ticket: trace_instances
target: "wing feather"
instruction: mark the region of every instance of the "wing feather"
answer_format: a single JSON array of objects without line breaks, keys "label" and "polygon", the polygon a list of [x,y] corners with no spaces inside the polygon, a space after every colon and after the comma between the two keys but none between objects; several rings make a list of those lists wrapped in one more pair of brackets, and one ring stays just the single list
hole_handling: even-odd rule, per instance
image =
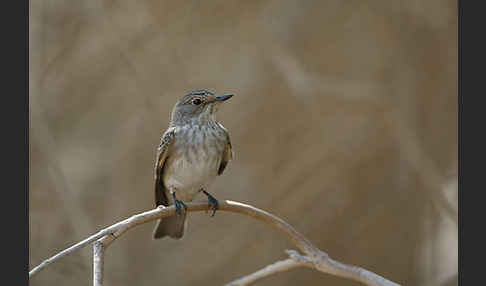
[{"label": "wing feather", "polygon": [[224,171],[229,161],[233,159],[233,153],[230,139],[228,134],[226,132],[227,136],[227,143],[225,149],[223,153],[222,158],[218,171],[218,175],[221,175]]},{"label": "wing feather", "polygon": [[171,127],[164,133],[162,137],[159,145],[157,149],[157,152],[155,166],[155,205],[157,206],[161,205],[168,206],[168,201],[166,193],[166,189],[163,182],[163,171],[167,157],[169,152],[169,148],[173,141],[175,133],[175,128]]}]

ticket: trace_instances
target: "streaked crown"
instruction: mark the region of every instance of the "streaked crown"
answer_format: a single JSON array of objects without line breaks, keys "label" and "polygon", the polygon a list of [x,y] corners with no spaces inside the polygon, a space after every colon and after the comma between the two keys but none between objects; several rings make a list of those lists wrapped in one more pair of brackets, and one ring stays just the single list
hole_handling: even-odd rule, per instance
[{"label": "streaked crown", "polygon": [[215,115],[220,104],[234,95],[230,94],[226,94],[218,96],[212,92],[207,90],[194,90],[181,98],[173,107],[171,118],[171,126],[175,126],[189,124],[203,124],[216,121]]}]

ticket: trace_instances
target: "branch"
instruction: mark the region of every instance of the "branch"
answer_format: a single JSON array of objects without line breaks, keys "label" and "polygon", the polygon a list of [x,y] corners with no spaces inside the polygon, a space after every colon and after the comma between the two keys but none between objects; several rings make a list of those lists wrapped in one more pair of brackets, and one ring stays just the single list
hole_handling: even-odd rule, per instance
[{"label": "branch", "polygon": [[[267,266],[260,270],[229,283],[225,286],[244,286],[249,285],[261,279],[276,273],[285,271],[302,266],[308,267],[322,272],[336,275],[365,283],[367,285],[391,285],[389,286],[399,285],[367,270],[354,266],[346,265],[332,259],[323,252],[321,250],[321,255],[317,255],[314,260],[310,257],[300,255],[297,251],[291,250],[286,251],[290,258]],[[334,265],[336,269],[329,268],[328,264]]]},{"label": "branch", "polygon": [[292,250],[285,251],[289,254],[290,258],[280,261],[276,262],[273,264],[269,265],[262,269],[258,271],[227,284],[224,286],[240,286],[249,285],[261,279],[271,275],[279,272],[283,272],[291,269],[303,266],[314,268],[312,261],[307,257],[299,255],[296,251]]},{"label": "branch", "polygon": [[[367,285],[399,285],[374,273],[356,266],[346,265],[332,259],[324,252],[315,247],[311,242],[287,223],[281,219],[265,211],[259,209],[252,206],[232,201],[219,201],[219,210],[239,213],[253,218],[262,221],[285,235],[290,242],[306,255],[305,259],[311,261],[315,269],[327,273],[361,282]],[[175,215],[175,206],[163,207],[161,206],[155,209],[134,215],[124,220],[106,228],[78,243],[46,260],[29,272],[30,278],[51,263],[56,261],[62,257],[72,253],[99,239],[94,248],[94,277],[102,277],[103,253],[107,246],[129,229],[141,224],[170,216]],[[187,203],[187,211],[189,212],[209,210],[210,206],[204,202],[195,202],[193,203]],[[102,285],[102,280],[100,280],[98,285]],[[282,261],[280,265],[286,265]],[[96,271],[101,272],[96,275]]]},{"label": "branch", "polygon": [[93,243],[93,285],[96,286],[102,286],[103,284],[103,277],[104,257],[104,253],[105,247],[101,241],[97,239],[97,241]]}]

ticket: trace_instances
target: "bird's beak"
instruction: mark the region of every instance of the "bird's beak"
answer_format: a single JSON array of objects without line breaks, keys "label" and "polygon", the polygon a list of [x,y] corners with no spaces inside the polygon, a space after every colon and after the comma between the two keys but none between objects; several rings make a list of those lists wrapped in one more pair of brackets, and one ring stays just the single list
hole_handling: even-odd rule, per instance
[{"label": "bird's beak", "polygon": [[209,102],[214,103],[222,102],[232,97],[234,95],[232,94],[227,94],[223,95],[217,96],[212,100]]}]

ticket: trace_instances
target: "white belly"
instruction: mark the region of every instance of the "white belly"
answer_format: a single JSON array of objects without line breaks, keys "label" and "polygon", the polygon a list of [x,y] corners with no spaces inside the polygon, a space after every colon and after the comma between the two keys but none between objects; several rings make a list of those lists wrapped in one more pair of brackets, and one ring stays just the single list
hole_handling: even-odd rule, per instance
[{"label": "white belly", "polygon": [[[217,175],[218,168],[221,162],[221,154],[212,153],[212,154],[201,151],[197,151],[193,148],[189,151],[184,153],[174,154],[168,158],[164,169],[163,181],[169,192],[171,190],[176,192],[177,199],[184,201],[192,201],[201,188],[207,188]],[[172,201],[172,196],[168,196],[170,201]]]},{"label": "white belly", "polygon": [[[174,191],[176,195],[177,199],[184,201],[192,201],[199,192],[201,188],[207,188],[217,175],[218,170],[222,159],[223,152],[227,143],[227,138],[223,136],[224,130],[220,124],[213,125],[207,125],[196,127],[184,126],[176,130],[174,141],[171,146],[170,152],[166,161],[163,173],[163,182],[166,187],[167,191]],[[172,195],[167,194],[170,203],[173,203]]]}]

